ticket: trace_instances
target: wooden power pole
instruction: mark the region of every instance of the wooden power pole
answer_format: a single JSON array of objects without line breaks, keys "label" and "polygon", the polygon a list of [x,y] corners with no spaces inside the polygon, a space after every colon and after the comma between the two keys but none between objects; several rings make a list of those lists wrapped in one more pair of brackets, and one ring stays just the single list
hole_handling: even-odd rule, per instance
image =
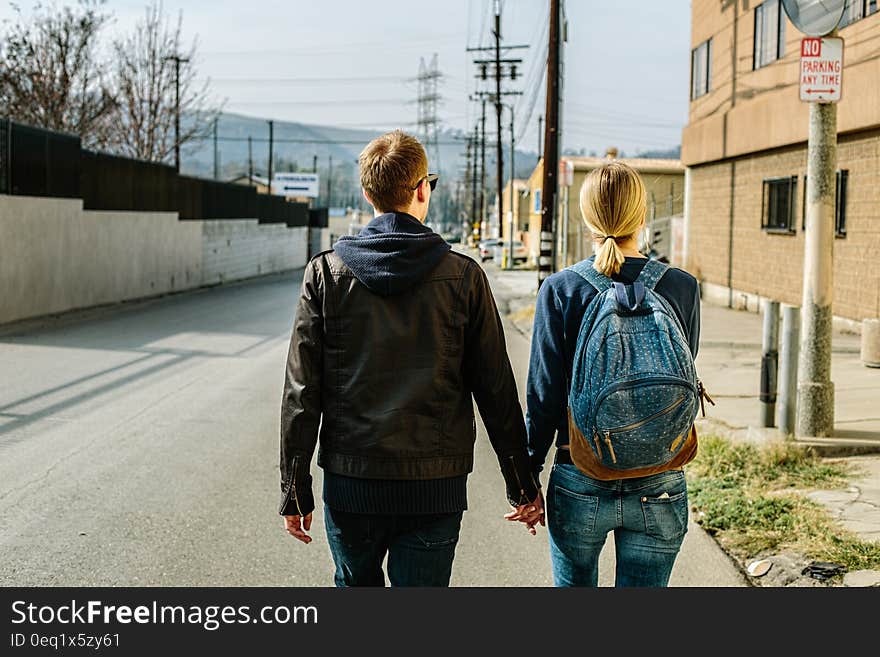
[{"label": "wooden power pole", "polygon": [[559,80],[560,32],[560,0],[550,0],[549,40],[543,164],[543,178],[541,200],[541,220],[540,253],[538,267],[538,287],[554,271],[553,257],[556,197],[558,182]]}]

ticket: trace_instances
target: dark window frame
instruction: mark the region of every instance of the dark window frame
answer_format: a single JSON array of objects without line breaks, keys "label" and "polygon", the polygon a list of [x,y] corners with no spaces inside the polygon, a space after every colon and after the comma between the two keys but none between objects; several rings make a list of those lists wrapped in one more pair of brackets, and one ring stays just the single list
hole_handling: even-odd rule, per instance
[{"label": "dark window frame", "polygon": [[837,27],[841,29],[846,27],[876,13],[880,7],[878,0],[846,0],[846,4],[840,21]]},{"label": "dark window frame", "polygon": [[[761,228],[764,232],[771,234],[796,235],[795,211],[796,207],[795,197],[798,175],[781,177],[765,178],[762,183]],[[772,200],[771,195],[775,189],[786,189],[788,197],[787,219],[784,224],[777,220],[772,222],[773,208],[777,205]]]},{"label": "dark window frame", "polygon": [[[753,70],[757,70],[783,58],[785,53],[785,31],[786,15],[783,9],[781,0],[766,0],[755,7],[754,13],[753,36]],[[764,54],[763,21],[764,15],[772,8],[768,5],[774,5],[776,13],[776,29],[775,42],[772,55]]]},{"label": "dark window frame", "polygon": [[[712,43],[712,37],[704,41],[691,51],[691,100],[695,100],[711,92]],[[696,76],[698,58],[703,58],[702,64],[703,68],[699,81]]]},{"label": "dark window frame", "polygon": [[[846,223],[846,211],[849,169],[842,169],[836,171],[835,192],[835,238],[843,239],[847,236]],[[802,204],[802,216],[801,229],[804,233],[805,231],[807,175],[803,175],[803,181]]]}]

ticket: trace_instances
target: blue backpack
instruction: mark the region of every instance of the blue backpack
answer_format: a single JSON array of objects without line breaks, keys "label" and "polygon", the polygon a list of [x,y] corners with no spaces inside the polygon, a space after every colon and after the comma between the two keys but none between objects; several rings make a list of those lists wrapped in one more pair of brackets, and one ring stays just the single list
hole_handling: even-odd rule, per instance
[{"label": "blue backpack", "polygon": [[598,291],[586,309],[576,343],[569,393],[569,433],[572,462],[584,473],[598,479],[616,479],[643,476],[679,467],[692,460],[696,453],[696,435],[694,423],[704,395],[685,333],[677,316],[667,301],[654,289],[669,267],[655,260],[649,260],[632,286],[616,282],[596,271],[587,259],[567,268],[581,276]]}]

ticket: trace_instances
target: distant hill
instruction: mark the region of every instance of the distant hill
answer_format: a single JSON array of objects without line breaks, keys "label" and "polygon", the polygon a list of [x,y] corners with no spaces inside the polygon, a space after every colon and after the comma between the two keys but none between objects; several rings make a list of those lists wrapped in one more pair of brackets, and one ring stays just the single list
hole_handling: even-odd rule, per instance
[{"label": "distant hill", "polygon": [[[319,174],[326,180],[332,156],[334,171],[334,188],[339,183],[336,192],[348,187],[340,176],[344,173],[356,186],[355,169],[357,157],[366,144],[381,133],[373,130],[351,129],[281,121],[274,121],[274,170],[279,171],[295,170],[311,171],[316,155]],[[255,173],[265,176],[268,162],[268,146],[269,128],[267,120],[224,112],[218,122],[218,147],[220,178],[228,180],[248,173],[248,136],[253,137],[252,152]],[[431,170],[438,168],[445,183],[454,183],[464,176],[466,163],[464,136],[454,131],[444,131],[439,137],[439,168],[435,162],[429,163]],[[184,174],[212,177],[214,165],[214,142],[210,137],[200,142],[188,144],[183,150],[181,169]],[[516,151],[517,176],[522,178],[530,174],[537,160],[535,152]],[[494,148],[486,147],[487,184],[493,179],[495,170]],[[509,163],[505,162],[505,178]]]}]

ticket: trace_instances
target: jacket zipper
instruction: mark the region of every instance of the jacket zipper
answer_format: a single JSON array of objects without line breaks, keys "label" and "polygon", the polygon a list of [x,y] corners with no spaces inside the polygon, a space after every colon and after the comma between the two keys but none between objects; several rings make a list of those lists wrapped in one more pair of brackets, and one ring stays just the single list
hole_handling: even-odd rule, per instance
[{"label": "jacket zipper", "polygon": [[303,516],[296,491],[296,479],[297,465],[299,457],[295,455],[293,463],[293,470],[291,478],[291,493],[293,497],[294,502],[296,506],[298,515]]},{"label": "jacket zipper", "polygon": [[[515,461],[513,456],[509,456],[508,458],[511,464],[512,469],[517,482],[517,484],[520,488],[520,499],[526,499],[526,495],[517,471],[515,467]],[[524,504],[530,502],[527,499],[526,502],[523,502]]]}]

